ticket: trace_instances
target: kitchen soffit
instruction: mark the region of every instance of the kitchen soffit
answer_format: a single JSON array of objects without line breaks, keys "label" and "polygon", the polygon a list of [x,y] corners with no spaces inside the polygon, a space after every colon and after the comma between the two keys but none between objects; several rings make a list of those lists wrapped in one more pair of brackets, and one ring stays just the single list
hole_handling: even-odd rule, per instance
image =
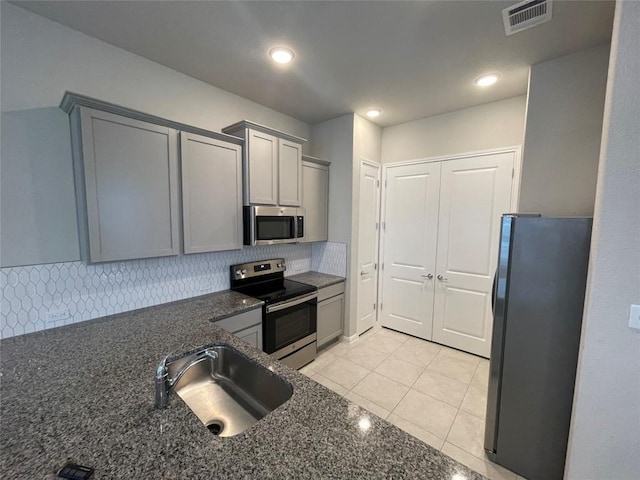
[{"label": "kitchen soffit", "polygon": [[[608,42],[611,36],[614,2],[554,1],[552,21],[509,37],[504,34],[501,10],[517,1],[470,1],[370,2],[366,1],[296,2],[86,1],[16,1],[12,3],[67,26],[206,82],[309,123],[313,124],[351,112],[363,113],[371,105],[378,105],[385,111],[374,123],[387,126],[526,93],[529,65]],[[275,45],[288,45],[296,51],[296,61],[284,68],[275,68],[267,53]],[[501,73],[501,81],[488,89],[478,89],[474,84],[475,78],[488,71]]]}]

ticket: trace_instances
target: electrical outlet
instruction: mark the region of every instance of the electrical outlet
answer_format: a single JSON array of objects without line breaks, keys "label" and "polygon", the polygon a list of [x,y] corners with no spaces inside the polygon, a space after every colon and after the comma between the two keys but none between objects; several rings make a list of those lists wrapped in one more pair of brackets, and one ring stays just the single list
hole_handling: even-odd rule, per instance
[{"label": "electrical outlet", "polygon": [[46,313],[46,323],[53,323],[67,319],[71,316],[68,309],[62,309],[60,310],[53,310]]},{"label": "electrical outlet", "polygon": [[640,305],[636,305],[632,304],[630,308],[629,321],[629,327],[638,330],[640,330]]}]

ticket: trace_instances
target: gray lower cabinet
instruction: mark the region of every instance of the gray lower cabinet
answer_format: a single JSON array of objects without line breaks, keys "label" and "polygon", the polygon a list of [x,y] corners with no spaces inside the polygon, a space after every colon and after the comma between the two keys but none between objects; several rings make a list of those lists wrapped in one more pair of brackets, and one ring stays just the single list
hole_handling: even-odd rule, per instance
[{"label": "gray lower cabinet", "polygon": [[260,324],[234,333],[235,336],[251,345],[256,348],[262,350],[262,325]]},{"label": "gray lower cabinet", "polygon": [[238,145],[191,133],[180,132],[181,154],[183,233],[184,252],[188,254],[237,249],[241,249],[243,241],[242,230],[242,147]]},{"label": "gray lower cabinet", "polygon": [[302,168],[302,206],[305,210],[305,229],[304,242],[328,241],[328,213],[329,191],[329,162],[324,161],[303,155]]},{"label": "gray lower cabinet", "polygon": [[259,308],[220,320],[213,324],[231,333],[237,337],[245,341],[256,348],[262,350],[262,309]]},{"label": "gray lower cabinet", "polygon": [[76,106],[70,113],[81,251],[82,260],[88,263],[177,255],[179,251],[178,180],[178,132],[171,128],[89,108]]},{"label": "gray lower cabinet", "polygon": [[344,296],[345,282],[339,282],[341,283],[323,288],[318,290],[317,321],[317,345],[319,347],[342,335],[343,331],[345,301]]}]

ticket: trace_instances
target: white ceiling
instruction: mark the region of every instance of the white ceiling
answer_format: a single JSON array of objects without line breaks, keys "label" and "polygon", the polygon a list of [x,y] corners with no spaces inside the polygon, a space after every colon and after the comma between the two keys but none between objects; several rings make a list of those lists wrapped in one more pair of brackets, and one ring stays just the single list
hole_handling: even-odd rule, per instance
[{"label": "white ceiling", "polygon": [[[375,105],[385,110],[375,123],[387,126],[526,93],[529,65],[610,41],[614,3],[607,1],[553,1],[553,18],[550,22],[509,37],[504,34],[501,10],[518,1],[399,1],[374,2],[364,1],[229,2],[207,1],[17,1],[13,3],[50,19],[194,77],[312,124],[351,112],[364,113],[367,107]],[[284,68],[274,65],[267,57],[268,50],[275,45],[289,45],[296,53],[295,62]],[[492,87],[480,89],[472,83],[482,73],[495,71],[501,74],[501,81]]]}]

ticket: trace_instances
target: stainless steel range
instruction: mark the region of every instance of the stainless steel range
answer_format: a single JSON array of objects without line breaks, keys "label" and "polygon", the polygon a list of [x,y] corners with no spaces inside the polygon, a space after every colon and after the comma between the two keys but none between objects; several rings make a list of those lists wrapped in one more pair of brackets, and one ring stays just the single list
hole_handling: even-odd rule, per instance
[{"label": "stainless steel range", "polygon": [[231,266],[231,289],[264,301],[263,312],[263,351],[293,368],[300,368],[315,359],[317,348],[316,338],[317,316],[317,287],[285,279],[284,274],[286,267],[284,258],[280,258]]}]

